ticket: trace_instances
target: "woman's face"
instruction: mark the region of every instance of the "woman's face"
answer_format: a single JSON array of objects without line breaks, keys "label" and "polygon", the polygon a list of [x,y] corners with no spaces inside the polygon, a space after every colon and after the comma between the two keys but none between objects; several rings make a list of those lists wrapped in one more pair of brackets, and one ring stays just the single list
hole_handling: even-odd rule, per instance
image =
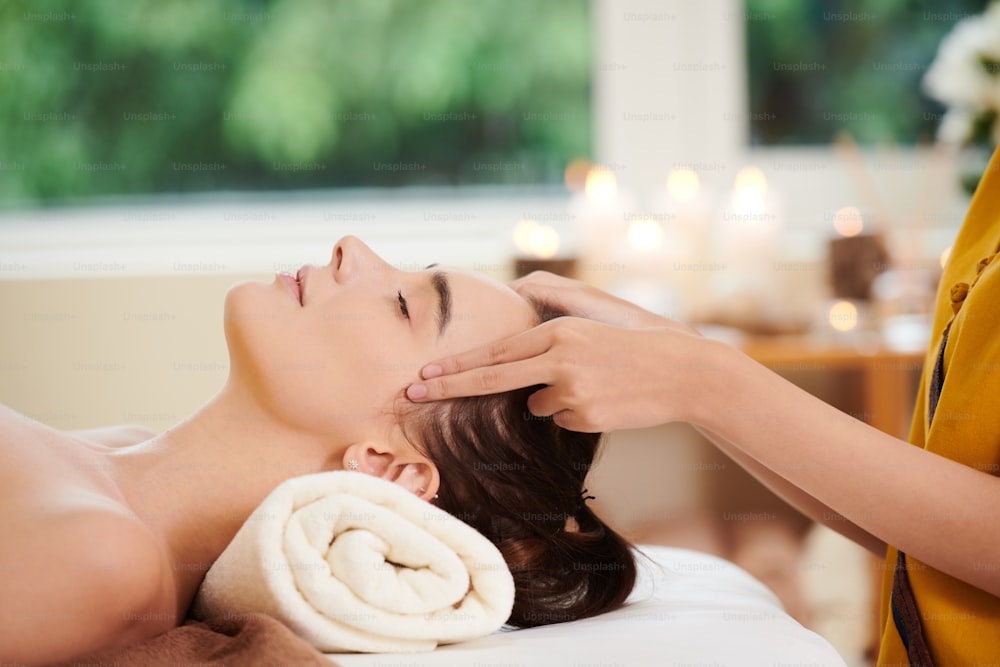
[{"label": "woman's face", "polygon": [[247,388],[268,413],[307,434],[333,434],[344,443],[389,436],[395,425],[391,408],[406,386],[419,377],[419,369],[429,361],[525,330],[537,322],[534,308],[508,287],[474,273],[433,268],[415,272],[396,270],[355,237],[345,237],[335,245],[328,266],[305,266],[295,277],[278,275],[273,283],[246,282],[234,286],[226,296],[225,320],[231,363],[231,380]]}]

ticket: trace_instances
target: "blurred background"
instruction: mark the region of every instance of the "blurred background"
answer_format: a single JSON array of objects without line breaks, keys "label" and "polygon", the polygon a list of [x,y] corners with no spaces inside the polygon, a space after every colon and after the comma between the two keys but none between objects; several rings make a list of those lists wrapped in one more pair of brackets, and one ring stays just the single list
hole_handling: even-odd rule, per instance
[{"label": "blurred background", "polygon": [[[983,0],[800,0],[548,0],[422,0],[173,0],[0,1],[0,402],[59,429],[137,422],[159,432],[192,412],[221,386],[229,367],[220,322],[223,295],[235,281],[326,262],[335,239],[354,233],[399,268],[416,269],[434,261],[484,272],[502,281],[540,267],[586,280],[732,343],[819,397],[890,433],[905,438],[927,339],[933,290],[977,182],[1000,133],[1000,8]],[[796,618],[830,638],[850,664],[868,664],[875,628],[876,559],[795,513],[683,425],[613,434],[592,485],[605,516],[632,538],[700,549],[735,560],[771,586]]]}]

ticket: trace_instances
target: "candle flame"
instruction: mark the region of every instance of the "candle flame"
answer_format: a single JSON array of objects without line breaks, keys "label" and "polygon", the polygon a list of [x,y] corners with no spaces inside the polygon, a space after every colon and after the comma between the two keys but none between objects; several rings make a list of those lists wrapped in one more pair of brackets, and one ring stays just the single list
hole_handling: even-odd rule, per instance
[{"label": "candle flame", "polygon": [[558,233],[554,228],[548,225],[543,225],[532,219],[523,219],[514,226],[513,239],[516,246],[523,254],[536,256],[545,259],[552,257],[558,252],[560,241]]},{"label": "candle flame", "polygon": [[579,192],[584,190],[586,183],[588,173],[592,167],[591,161],[581,158],[576,158],[569,162],[564,171],[564,182],[568,190],[572,192]]},{"label": "candle flame", "polygon": [[852,237],[858,235],[863,229],[864,225],[861,212],[857,207],[851,206],[846,206],[838,210],[833,219],[833,223],[835,228],[838,233],[845,237]]},{"label": "candle flame", "polygon": [[830,324],[835,330],[845,332],[850,331],[856,328],[858,324],[858,314],[857,307],[849,301],[843,300],[835,303],[830,307],[828,314],[828,320]]},{"label": "candle flame", "polygon": [[617,196],[618,190],[617,181],[614,173],[610,168],[599,166],[594,166],[587,172],[585,188],[585,193],[588,200],[594,204],[605,205],[612,203]]},{"label": "candle flame", "polygon": [[667,180],[667,187],[669,195],[679,201],[688,201],[694,199],[698,194],[700,187],[700,181],[697,172],[688,167],[680,167],[672,170],[668,175]]},{"label": "candle flame", "polygon": [[663,242],[665,234],[663,227],[659,222],[648,218],[639,218],[630,221],[627,231],[627,237],[630,244],[633,248],[642,252],[650,251],[660,247]]},{"label": "candle flame", "polygon": [[747,214],[758,214],[763,212],[765,199],[767,192],[767,179],[763,172],[756,166],[747,166],[740,170],[736,176],[733,195],[733,207],[737,212]]}]

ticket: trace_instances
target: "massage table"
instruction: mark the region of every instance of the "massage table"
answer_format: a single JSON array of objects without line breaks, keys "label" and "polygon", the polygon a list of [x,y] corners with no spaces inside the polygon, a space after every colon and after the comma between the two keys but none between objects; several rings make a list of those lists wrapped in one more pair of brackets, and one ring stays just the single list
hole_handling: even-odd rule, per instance
[{"label": "massage table", "polygon": [[328,656],[342,667],[545,667],[615,667],[652,666],[813,667],[846,665],[831,644],[790,617],[770,590],[739,567],[720,558],[690,550],[658,546],[643,546],[640,550],[650,558],[639,558],[639,582],[626,607],[594,618],[527,629],[502,630],[481,639],[440,647],[431,653],[407,654],[339,654]]}]

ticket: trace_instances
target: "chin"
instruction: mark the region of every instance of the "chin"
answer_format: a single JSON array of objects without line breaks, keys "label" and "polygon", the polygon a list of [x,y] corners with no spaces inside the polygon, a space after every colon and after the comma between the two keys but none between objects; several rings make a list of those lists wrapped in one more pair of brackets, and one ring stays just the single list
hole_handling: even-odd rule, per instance
[{"label": "chin", "polygon": [[288,315],[297,304],[283,285],[258,281],[241,281],[230,287],[225,296],[224,309],[226,320],[251,325],[262,322],[279,322]]},{"label": "chin", "polygon": [[272,286],[256,281],[242,281],[229,288],[224,298],[224,332],[230,358],[230,366],[233,370],[246,367],[249,361],[255,357],[255,350],[266,349],[268,340],[278,335],[281,324],[281,309],[276,297],[278,296]]},{"label": "chin", "polygon": [[269,298],[267,292],[271,290],[264,283],[253,281],[242,281],[233,285],[226,293],[224,300],[224,320],[227,332],[231,329],[240,329],[248,327],[253,327],[255,323],[276,320],[279,314],[273,306],[273,299]]}]

